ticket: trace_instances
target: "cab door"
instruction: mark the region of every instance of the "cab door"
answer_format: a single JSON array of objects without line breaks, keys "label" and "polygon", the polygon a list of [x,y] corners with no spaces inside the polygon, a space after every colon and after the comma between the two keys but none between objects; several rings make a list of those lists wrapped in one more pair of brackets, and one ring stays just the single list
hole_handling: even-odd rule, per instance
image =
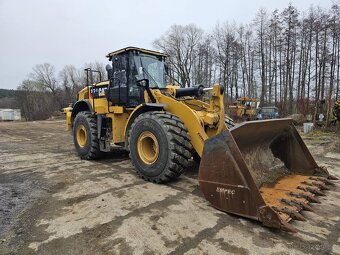
[{"label": "cab door", "polygon": [[113,69],[112,72],[112,77],[110,80],[110,86],[109,91],[108,100],[112,102],[113,105],[127,106],[128,102],[128,63],[127,54],[123,53],[116,56],[112,59],[112,65]]}]

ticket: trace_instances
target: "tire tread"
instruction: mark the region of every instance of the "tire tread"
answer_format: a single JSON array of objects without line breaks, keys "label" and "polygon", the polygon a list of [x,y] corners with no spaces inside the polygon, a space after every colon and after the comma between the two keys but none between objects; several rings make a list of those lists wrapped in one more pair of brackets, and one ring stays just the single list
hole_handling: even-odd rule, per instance
[{"label": "tire tread", "polygon": [[[138,174],[145,180],[157,183],[163,183],[175,180],[185,171],[189,164],[189,159],[193,156],[191,155],[192,149],[192,145],[190,141],[190,137],[187,129],[182,121],[176,116],[168,112],[160,111],[154,111],[148,112],[142,114],[136,118],[131,126],[129,133],[128,144],[130,144],[131,133],[135,126],[138,122],[144,119],[152,119],[160,124],[164,131],[168,137],[170,153],[169,152],[170,158],[168,159],[168,163],[164,170],[159,176],[153,177],[144,176],[144,175],[140,173],[136,167],[135,168]],[[130,151],[130,158],[132,159],[131,154],[131,148]],[[132,164],[134,165],[133,160],[132,160]]]},{"label": "tire tread", "polygon": [[[85,155],[80,155],[81,159],[92,160],[100,158],[102,156],[102,152],[100,150],[98,135],[97,124],[97,120],[95,115],[89,112],[85,111],[78,113],[76,117],[83,115],[88,123],[90,128],[91,138],[91,146],[89,152]],[[75,120],[76,123],[76,118]]]}]

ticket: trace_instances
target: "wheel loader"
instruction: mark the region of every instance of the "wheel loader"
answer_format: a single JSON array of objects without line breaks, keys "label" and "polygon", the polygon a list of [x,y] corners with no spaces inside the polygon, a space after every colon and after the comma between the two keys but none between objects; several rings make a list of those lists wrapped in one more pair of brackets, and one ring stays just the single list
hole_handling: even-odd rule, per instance
[{"label": "wheel loader", "polygon": [[[289,221],[294,220],[304,220],[301,210],[313,210],[310,203],[320,203],[318,196],[323,195],[336,177],[329,174],[326,168],[318,166],[290,119],[282,119],[247,122],[234,127],[225,122],[224,89],[218,85],[207,88],[201,85],[185,88],[166,83],[166,69],[165,60],[167,56],[159,52],[133,47],[128,47],[106,55],[111,63],[107,67],[107,80],[96,83],[87,84],[78,94],[78,101],[70,107],[65,108],[67,129],[72,131],[75,148],[80,157],[87,160],[99,158],[103,153],[110,151],[112,146],[120,146],[128,151],[133,165],[138,174],[147,181],[158,183],[165,183],[177,179],[187,168],[194,155],[200,159],[199,172],[199,185],[204,196],[213,206],[219,210],[260,221],[266,226],[293,232],[297,231]],[[208,102],[200,99],[208,91],[211,96]],[[89,78],[95,70],[86,69]]]},{"label": "wheel loader", "polygon": [[256,98],[240,97],[232,104],[227,107],[227,111],[231,117],[232,118],[236,120],[244,121],[248,121],[257,119],[259,104],[260,104],[259,99]]}]

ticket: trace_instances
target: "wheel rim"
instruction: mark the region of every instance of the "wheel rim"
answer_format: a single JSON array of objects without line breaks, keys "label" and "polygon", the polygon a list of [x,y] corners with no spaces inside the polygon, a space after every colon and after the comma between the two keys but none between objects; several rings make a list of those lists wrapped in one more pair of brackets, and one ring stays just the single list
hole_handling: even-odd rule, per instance
[{"label": "wheel rim", "polygon": [[159,153],[159,145],[157,139],[154,134],[148,131],[143,131],[140,135],[137,141],[137,148],[139,156],[144,163],[149,165],[154,163],[158,159]]},{"label": "wheel rim", "polygon": [[86,127],[85,129],[84,125],[79,125],[77,129],[76,135],[77,137],[77,141],[80,147],[84,147],[86,144],[87,140],[87,136]]}]

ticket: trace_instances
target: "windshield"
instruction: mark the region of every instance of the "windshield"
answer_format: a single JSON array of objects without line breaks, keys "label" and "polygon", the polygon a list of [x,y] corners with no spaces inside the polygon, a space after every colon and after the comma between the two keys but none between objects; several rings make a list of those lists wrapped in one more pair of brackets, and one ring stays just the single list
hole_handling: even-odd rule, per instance
[{"label": "windshield", "polygon": [[150,87],[166,88],[164,87],[166,86],[165,81],[164,62],[162,58],[150,55],[142,54],[137,55],[139,56],[134,56],[135,67],[136,67],[138,74],[134,77],[138,80],[144,79],[148,79],[150,83]]}]

